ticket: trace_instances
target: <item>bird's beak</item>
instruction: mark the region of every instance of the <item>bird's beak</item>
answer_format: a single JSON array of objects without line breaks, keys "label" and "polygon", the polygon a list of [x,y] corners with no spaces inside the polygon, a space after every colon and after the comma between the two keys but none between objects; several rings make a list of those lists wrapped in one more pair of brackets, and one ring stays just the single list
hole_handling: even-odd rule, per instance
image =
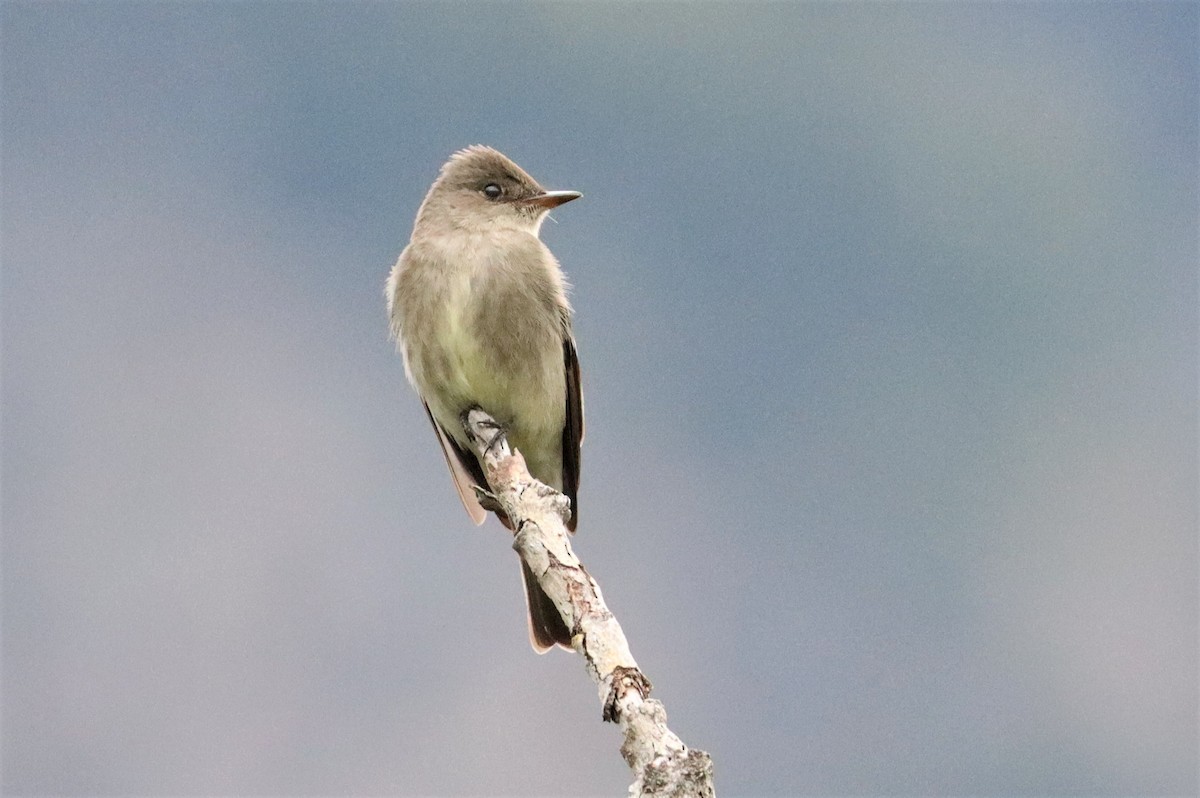
[{"label": "bird's beak", "polygon": [[580,192],[567,190],[561,190],[557,191],[547,191],[521,201],[530,204],[540,206],[547,209],[551,209],[570,201],[577,199],[583,195]]}]

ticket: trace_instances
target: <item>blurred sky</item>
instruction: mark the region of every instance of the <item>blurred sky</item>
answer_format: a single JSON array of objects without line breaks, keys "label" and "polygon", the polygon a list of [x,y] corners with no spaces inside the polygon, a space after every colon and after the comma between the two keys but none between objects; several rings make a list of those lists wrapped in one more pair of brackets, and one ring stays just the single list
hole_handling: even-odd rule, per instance
[{"label": "blurred sky", "polygon": [[720,795],[1194,795],[1197,790],[1197,5],[1192,3],[609,5],[318,3],[6,3],[2,21],[3,792],[14,795],[622,795],[631,779],[578,658],[529,651],[518,568],[502,527],[470,525],[387,334],[382,286],[428,185],[449,153],[473,142],[496,145],[548,186],[585,192],[542,231],[572,279],[588,415],[577,551],[601,585],[682,739],[713,754]]}]

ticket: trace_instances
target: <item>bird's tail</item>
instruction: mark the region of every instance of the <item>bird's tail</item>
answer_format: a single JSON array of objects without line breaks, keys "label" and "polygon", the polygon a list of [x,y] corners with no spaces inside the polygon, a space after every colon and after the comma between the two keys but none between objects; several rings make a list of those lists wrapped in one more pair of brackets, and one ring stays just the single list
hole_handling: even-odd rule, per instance
[{"label": "bird's tail", "polygon": [[535,577],[523,560],[521,565],[528,611],[529,632],[531,645],[539,653],[544,653],[556,644],[568,650],[571,650],[571,632],[564,623],[558,610],[547,594],[542,590]]}]

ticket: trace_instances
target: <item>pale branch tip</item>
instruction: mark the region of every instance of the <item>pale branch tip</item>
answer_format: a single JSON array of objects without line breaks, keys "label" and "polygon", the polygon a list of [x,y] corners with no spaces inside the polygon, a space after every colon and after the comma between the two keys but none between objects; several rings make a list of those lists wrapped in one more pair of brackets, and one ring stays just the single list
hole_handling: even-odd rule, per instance
[{"label": "pale branch tip", "polygon": [[603,720],[620,724],[624,738],[620,752],[636,777],[629,793],[632,798],[710,798],[714,797],[712,760],[706,752],[689,748],[666,726],[666,712],[660,701],[648,698],[652,685],[634,660],[621,627],[604,602],[598,586],[571,549],[566,527],[572,509],[565,495],[535,480],[528,472],[520,453],[510,449],[503,427],[477,406],[463,414],[462,424],[485,473],[490,492],[478,487],[476,492],[486,509],[503,512],[516,531],[513,546],[571,630],[571,646],[584,658],[586,670],[598,688]]}]

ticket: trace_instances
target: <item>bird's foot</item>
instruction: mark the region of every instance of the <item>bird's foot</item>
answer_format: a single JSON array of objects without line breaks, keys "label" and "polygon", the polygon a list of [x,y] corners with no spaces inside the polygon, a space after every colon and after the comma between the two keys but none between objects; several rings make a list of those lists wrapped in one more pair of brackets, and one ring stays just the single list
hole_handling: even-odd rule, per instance
[{"label": "bird's foot", "polygon": [[[472,407],[463,413],[461,421],[469,436],[475,437],[475,431],[489,431],[485,446],[486,452],[493,453],[496,448],[505,441],[505,429],[497,422],[478,407]],[[478,411],[474,418],[471,416]]]}]

